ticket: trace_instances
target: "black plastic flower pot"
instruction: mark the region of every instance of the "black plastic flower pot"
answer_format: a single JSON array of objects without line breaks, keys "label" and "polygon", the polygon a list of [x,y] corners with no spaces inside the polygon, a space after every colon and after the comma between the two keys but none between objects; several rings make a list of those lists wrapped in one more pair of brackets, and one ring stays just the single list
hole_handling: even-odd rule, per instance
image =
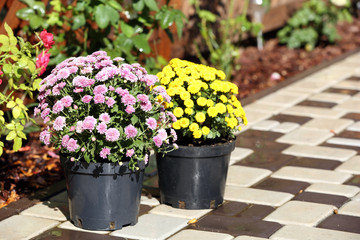
[{"label": "black plastic flower pot", "polygon": [[223,201],[228,168],[231,154],[235,147],[235,140],[227,143],[211,146],[201,146],[197,147],[179,146],[179,149],[175,150],[164,155],[160,154],[157,155],[157,163],[159,179],[159,185],[161,202],[176,208],[193,209],[202,209],[217,208]]},{"label": "black plastic flower pot", "polygon": [[80,228],[92,230],[113,230],[120,229],[124,226],[137,224],[140,203],[140,199],[144,174],[144,169],[136,172],[130,172],[125,164],[121,166],[117,163],[101,163],[71,162],[66,156],[61,156],[61,163],[65,172],[66,183],[69,205],[70,219],[74,225]]}]

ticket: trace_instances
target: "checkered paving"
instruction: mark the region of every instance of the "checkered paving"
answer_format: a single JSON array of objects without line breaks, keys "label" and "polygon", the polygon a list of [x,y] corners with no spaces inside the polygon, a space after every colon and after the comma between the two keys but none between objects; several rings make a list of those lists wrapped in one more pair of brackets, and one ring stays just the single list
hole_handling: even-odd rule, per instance
[{"label": "checkered paving", "polygon": [[245,240],[280,239],[298,240],[309,239],[354,239],[360,240],[360,53],[356,53],[315,73],[244,106],[250,123],[237,137],[236,148],[231,157],[231,164],[226,185],[225,201],[219,208],[212,210],[191,210],[175,209],[158,202],[157,175],[145,181],[144,195],[141,199],[140,215],[138,224],[115,231],[87,231],[74,227],[68,220],[67,196],[63,184],[55,190],[37,199],[26,198],[0,209],[0,239],[40,239],[169,239]]}]

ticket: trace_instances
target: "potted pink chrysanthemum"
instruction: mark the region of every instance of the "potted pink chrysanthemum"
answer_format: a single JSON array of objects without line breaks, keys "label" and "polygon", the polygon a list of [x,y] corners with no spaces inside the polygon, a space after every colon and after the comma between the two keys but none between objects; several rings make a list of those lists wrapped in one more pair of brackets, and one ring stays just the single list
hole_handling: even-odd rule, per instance
[{"label": "potted pink chrysanthemum", "polygon": [[169,150],[168,143],[176,139],[175,131],[170,127],[176,119],[172,113],[165,110],[164,104],[170,102],[170,98],[163,87],[154,85],[159,81],[156,76],[148,74],[139,64],[126,64],[120,57],[113,60],[102,51],[98,51],[86,57],[69,58],[58,65],[52,70],[51,74],[42,80],[38,99],[40,103],[35,111],[48,126],[40,133],[40,139],[46,144],[52,143],[61,150],[61,162],[64,168],[67,182],[70,212],[70,217],[76,226],[88,229],[118,229],[125,225],[132,225],[136,223],[140,199],[144,169],[149,159],[150,151],[160,152]]}]

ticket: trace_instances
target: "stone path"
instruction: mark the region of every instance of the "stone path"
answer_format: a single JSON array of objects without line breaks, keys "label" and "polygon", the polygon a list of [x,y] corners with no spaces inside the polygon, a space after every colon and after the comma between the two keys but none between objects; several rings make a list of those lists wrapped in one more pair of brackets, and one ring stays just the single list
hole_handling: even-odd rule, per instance
[{"label": "stone path", "polygon": [[[360,240],[360,53],[356,53],[317,72],[267,95],[245,106],[250,124],[237,136],[237,146],[232,155],[228,176],[224,204],[215,210],[189,210],[175,209],[159,203],[156,188],[146,189],[156,197],[142,196],[139,221],[136,225],[112,232],[104,231],[87,231],[74,227],[68,220],[67,198],[63,182],[39,193],[37,197],[22,199],[0,210],[0,240],[37,239],[41,240],[50,239],[163,239],[180,240],[184,239],[229,240],[322,240]],[[145,181],[145,186],[156,185],[156,176]]]}]

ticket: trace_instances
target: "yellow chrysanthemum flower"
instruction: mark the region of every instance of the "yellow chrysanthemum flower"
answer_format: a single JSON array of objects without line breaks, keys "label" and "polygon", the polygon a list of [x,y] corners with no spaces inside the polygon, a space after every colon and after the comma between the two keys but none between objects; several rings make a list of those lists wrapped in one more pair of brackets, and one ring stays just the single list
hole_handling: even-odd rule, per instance
[{"label": "yellow chrysanthemum flower", "polygon": [[197,139],[201,138],[202,134],[202,131],[201,130],[197,130],[193,132],[193,136],[196,140]]},{"label": "yellow chrysanthemum flower", "polygon": [[214,106],[214,102],[210,99],[208,99],[206,103],[207,106],[210,107]]},{"label": "yellow chrysanthemum flower", "polygon": [[192,123],[191,125],[190,123],[189,130],[193,132],[199,130],[199,125],[196,123]]},{"label": "yellow chrysanthemum flower", "polygon": [[198,102],[196,103],[200,106],[205,106],[207,103],[207,99],[203,97],[199,97],[196,102]]},{"label": "yellow chrysanthemum flower", "polygon": [[228,100],[226,96],[222,94],[220,97],[220,99],[223,103],[227,103]]},{"label": "yellow chrysanthemum flower", "polygon": [[192,115],[194,112],[193,108],[187,108],[186,107],[185,112],[187,115]]},{"label": "yellow chrysanthemum flower", "polygon": [[224,80],[226,77],[225,73],[223,71],[219,70],[217,72],[216,70],[216,75],[222,80]]},{"label": "yellow chrysanthemum flower", "polygon": [[184,102],[184,105],[188,108],[192,108],[194,106],[194,102],[189,98],[190,99],[186,99]]},{"label": "yellow chrysanthemum flower", "polygon": [[178,107],[176,107],[173,112],[176,117],[179,118],[182,116],[183,116],[184,112],[182,108]]},{"label": "yellow chrysanthemum flower", "polygon": [[217,103],[215,106],[218,112],[218,113],[222,114],[226,112],[227,110],[226,106],[222,103]]},{"label": "yellow chrysanthemum flower", "polygon": [[187,128],[188,127],[190,122],[188,118],[182,118],[178,121],[180,122],[180,126],[183,128]]},{"label": "yellow chrysanthemum flower", "polygon": [[184,90],[186,91],[181,91],[180,96],[180,97],[184,102],[187,98],[188,100],[191,96],[191,95],[188,91]]},{"label": "yellow chrysanthemum flower", "polygon": [[160,79],[164,77],[164,73],[163,72],[159,72],[155,75],[157,76],[159,80],[162,80]]},{"label": "yellow chrysanthemum flower", "polygon": [[200,90],[201,87],[197,84],[193,84],[189,85],[187,89],[188,91],[189,92],[193,94],[197,94]]},{"label": "yellow chrysanthemum flower", "polygon": [[232,114],[234,112],[234,108],[230,105],[226,105],[228,113]]},{"label": "yellow chrysanthemum flower", "polygon": [[178,130],[182,127],[180,127],[180,123],[181,122],[177,121],[172,123],[172,127],[176,130]]},{"label": "yellow chrysanthemum flower", "polygon": [[210,133],[210,129],[206,126],[202,127],[202,134],[206,136],[207,135]]},{"label": "yellow chrysanthemum flower", "polygon": [[172,97],[175,96],[176,92],[177,92],[176,89],[177,88],[171,87],[167,89],[167,94]]},{"label": "yellow chrysanthemum flower", "polygon": [[199,123],[203,123],[206,119],[206,117],[204,113],[202,112],[197,112],[195,116],[196,121]]},{"label": "yellow chrysanthemum flower", "polygon": [[207,111],[207,113],[211,118],[212,116],[212,118],[217,116],[218,112],[218,111],[216,107],[209,107]]}]

